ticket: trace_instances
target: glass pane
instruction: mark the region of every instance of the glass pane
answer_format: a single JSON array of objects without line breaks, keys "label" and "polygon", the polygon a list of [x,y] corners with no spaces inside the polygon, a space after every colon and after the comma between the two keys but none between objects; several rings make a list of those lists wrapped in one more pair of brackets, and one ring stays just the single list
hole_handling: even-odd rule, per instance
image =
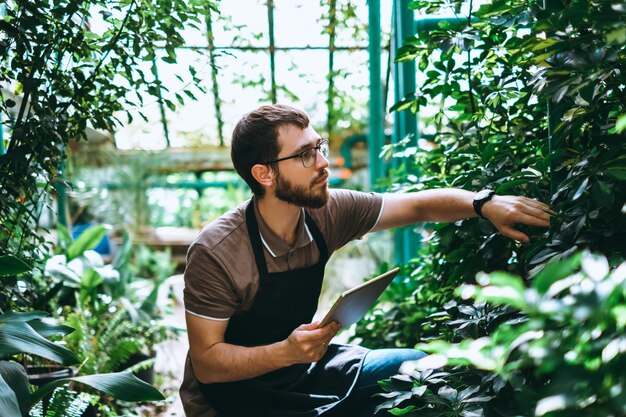
[{"label": "glass pane", "polygon": [[326,103],[328,84],[327,78],[328,70],[328,50],[303,50],[286,52],[278,51],[276,55],[276,78],[279,89],[277,93],[277,101],[281,103],[291,103],[307,112],[311,120],[312,125],[318,128],[326,128],[327,108]]},{"label": "glass pane", "polygon": [[327,15],[328,11],[328,7],[321,7],[319,1],[303,0],[275,0],[274,19],[274,33],[276,46],[281,47],[302,47],[306,46],[327,47],[329,42],[328,35],[324,33],[328,18],[322,18],[322,14]]},{"label": "glass pane", "polygon": [[[115,116],[120,120],[121,124],[114,134],[116,146],[121,149],[148,149],[152,150],[163,149],[167,146],[164,132],[161,121],[161,116],[159,104],[157,98],[147,93],[145,88],[136,93],[130,93],[128,98],[133,104],[125,106],[128,113],[133,119],[129,122],[126,112],[120,112]],[[151,69],[152,64],[149,62],[141,62],[135,70],[142,72],[147,80],[153,80]],[[126,80],[120,79],[118,82],[122,85],[126,84]],[[146,120],[141,117],[142,113]]]},{"label": "glass pane", "polygon": [[270,87],[269,55],[265,52],[257,51],[232,51],[232,54],[223,54],[217,58],[218,72],[218,83],[222,105],[222,111],[224,123],[224,137],[229,144],[232,131],[236,123],[243,114],[255,109],[261,105],[270,103],[269,95]]},{"label": "glass pane", "polygon": [[236,1],[222,1],[217,5],[220,11],[220,15],[214,15],[213,25],[213,29],[215,40],[215,45],[219,47],[231,46],[246,47],[250,46],[261,47],[265,47],[269,46],[267,8],[265,0],[238,0]]},{"label": "glass pane", "polygon": [[[169,100],[177,105],[175,112],[166,105],[165,109],[171,147],[190,146],[199,146],[211,144],[218,145],[219,141],[212,89],[211,74],[212,70],[207,50],[200,52],[187,49],[178,49],[177,54],[177,63],[173,64],[163,62],[159,62],[159,77],[164,87],[162,94],[164,100]],[[206,94],[195,88],[189,71],[190,66],[196,71],[196,76],[201,80],[201,84],[206,90]],[[190,90],[197,100],[193,100],[182,91],[186,89]],[[184,98],[187,103],[180,105],[178,97]]]},{"label": "glass pane", "polygon": [[338,0],[337,5],[336,15],[337,23],[335,45],[341,47],[346,47],[358,45],[367,48],[368,44],[368,7],[366,2],[355,2],[347,0]]},{"label": "glass pane", "polygon": [[336,74],[334,78],[335,92],[334,108],[337,115],[336,128],[341,129],[348,129],[359,131],[365,129],[368,118],[369,92],[369,56],[367,50],[359,50],[357,51],[339,51],[335,53],[335,60],[334,69]]}]

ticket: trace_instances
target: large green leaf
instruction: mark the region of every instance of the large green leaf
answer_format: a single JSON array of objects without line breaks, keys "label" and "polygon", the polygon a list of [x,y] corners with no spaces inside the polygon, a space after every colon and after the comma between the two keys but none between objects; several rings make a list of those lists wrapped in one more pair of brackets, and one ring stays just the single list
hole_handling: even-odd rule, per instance
[{"label": "large green leaf", "polygon": [[9,322],[27,322],[33,320],[38,319],[49,316],[49,314],[45,312],[41,311],[29,311],[27,312],[11,312],[4,314],[0,315],[0,323]]},{"label": "large green leaf", "polygon": [[6,276],[17,275],[31,270],[33,268],[15,256],[6,255],[4,256],[0,256],[0,276]]},{"label": "large green leaf", "polygon": [[134,376],[131,372],[116,372],[118,373],[98,374],[60,379],[42,386],[32,395],[31,404],[34,405],[46,395],[52,392],[55,388],[64,384],[70,381],[78,382],[89,386],[101,392],[123,401],[135,402],[146,401],[159,401],[165,398],[159,390]]},{"label": "large green leaf", "polygon": [[27,323],[39,334],[45,338],[52,336],[59,335],[61,336],[69,334],[75,331],[75,329],[71,327],[64,325],[56,323],[50,323],[39,320],[32,320]]},{"label": "large green leaf", "polygon": [[40,335],[27,323],[23,322],[2,322],[0,325],[0,355],[11,355],[23,353],[33,354],[66,365],[76,364],[80,362],[79,358],[71,351],[64,347],[51,342]]},{"label": "large green leaf", "polygon": [[39,319],[49,316],[47,312],[33,310],[28,312],[12,312],[0,315],[0,323],[13,322],[26,322],[38,333],[45,338],[55,335],[65,335],[74,331],[74,329],[68,326],[58,324],[56,321],[52,322],[45,322]]},{"label": "large green leaf", "polygon": [[4,416],[3,412],[12,409],[4,403],[5,395],[7,399],[11,397],[10,393],[6,392],[7,393],[2,392],[4,388],[1,383],[4,382],[13,393],[21,412],[20,414],[16,414],[12,411],[11,417],[20,415],[27,416],[30,402],[30,391],[28,378],[23,366],[15,362],[4,361],[0,361],[0,385],[0,397],[4,397],[0,401],[0,416]]},{"label": "large green leaf", "polygon": [[0,417],[16,417],[21,415],[20,409],[18,403],[15,392],[14,392],[3,378],[4,377],[0,377]]},{"label": "large green leaf", "polygon": [[70,245],[67,250],[67,260],[68,262],[81,255],[86,251],[95,248],[104,237],[109,229],[109,227],[104,225],[95,225],[88,228],[74,241]]}]

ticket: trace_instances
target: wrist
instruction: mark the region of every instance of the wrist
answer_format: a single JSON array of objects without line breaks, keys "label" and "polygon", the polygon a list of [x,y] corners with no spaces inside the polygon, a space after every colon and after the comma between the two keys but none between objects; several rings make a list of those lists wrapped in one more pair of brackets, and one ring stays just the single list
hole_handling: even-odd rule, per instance
[{"label": "wrist", "polygon": [[488,189],[484,189],[474,194],[473,203],[473,209],[477,216],[483,218],[483,219],[487,217],[484,211],[484,206],[489,205],[489,203],[495,195],[495,191]]},{"label": "wrist", "polygon": [[492,210],[494,206],[494,200],[498,198],[494,194],[490,200],[483,203],[481,210],[482,214],[482,218],[486,219],[490,219],[491,218]]},{"label": "wrist", "polygon": [[276,365],[279,367],[284,367],[293,365],[299,363],[295,357],[291,348],[291,344],[288,339],[284,340],[276,343],[270,346],[274,347],[272,354],[272,356],[276,361]]}]

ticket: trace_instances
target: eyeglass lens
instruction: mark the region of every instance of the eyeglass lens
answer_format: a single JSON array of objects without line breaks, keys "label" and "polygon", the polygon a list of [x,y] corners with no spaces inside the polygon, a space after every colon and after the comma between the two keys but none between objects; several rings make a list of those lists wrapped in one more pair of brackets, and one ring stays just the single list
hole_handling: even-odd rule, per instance
[{"label": "eyeglass lens", "polygon": [[317,146],[306,151],[302,155],[302,159],[304,167],[310,167],[316,163],[317,156],[318,150],[324,158],[327,158],[329,153],[329,147],[328,142],[324,141]]}]

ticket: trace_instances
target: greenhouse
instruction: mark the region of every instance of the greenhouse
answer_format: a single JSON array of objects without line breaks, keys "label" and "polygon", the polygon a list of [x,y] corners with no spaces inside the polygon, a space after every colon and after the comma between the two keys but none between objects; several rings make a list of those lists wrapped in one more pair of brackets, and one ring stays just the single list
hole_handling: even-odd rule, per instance
[{"label": "greenhouse", "polygon": [[626,3],[622,0],[83,0],[9,0],[0,5],[0,417],[350,417],[383,416],[446,417],[626,417]]}]

